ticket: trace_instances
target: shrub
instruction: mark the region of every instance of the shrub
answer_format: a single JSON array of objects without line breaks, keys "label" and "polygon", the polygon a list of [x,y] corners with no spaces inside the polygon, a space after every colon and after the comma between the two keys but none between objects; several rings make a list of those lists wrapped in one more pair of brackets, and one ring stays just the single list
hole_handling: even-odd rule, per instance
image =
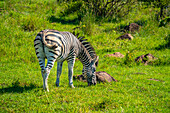
[{"label": "shrub", "polygon": [[72,13],[77,12],[79,19],[82,19],[85,15],[86,17],[86,12],[90,11],[95,17],[97,17],[96,19],[110,18],[111,19],[119,17],[122,17],[126,15],[131,11],[134,6],[133,6],[136,2],[136,0],[130,0],[132,1],[126,0],[128,1],[117,0],[113,1],[93,0],[87,0],[89,1],[84,0],[78,1],[79,2],[70,0],[71,1],[67,3],[66,7],[62,13],[64,17]]}]

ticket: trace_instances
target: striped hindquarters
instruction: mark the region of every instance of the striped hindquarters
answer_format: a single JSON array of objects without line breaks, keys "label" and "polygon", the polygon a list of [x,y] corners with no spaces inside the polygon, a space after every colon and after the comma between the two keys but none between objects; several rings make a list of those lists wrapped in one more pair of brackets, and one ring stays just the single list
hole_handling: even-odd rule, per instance
[{"label": "striped hindquarters", "polygon": [[51,30],[42,30],[44,31],[40,31],[37,35],[34,41],[34,45],[36,54],[39,61],[39,64],[42,70],[45,69],[45,58],[49,59],[48,60],[47,65],[46,67],[50,69],[51,69],[54,64],[54,62],[57,60],[55,59],[60,60],[62,59],[62,55],[61,55],[63,48],[63,44],[61,40],[61,36],[62,37],[58,32],[59,31]]},{"label": "striped hindquarters", "polygon": [[42,31],[38,33],[34,41],[34,46],[37,57],[39,61],[39,64],[42,70],[43,69],[45,68],[44,64],[45,66],[44,62],[45,64],[45,60],[44,60],[46,56],[45,57],[44,49],[44,45],[42,41],[42,35],[43,31]]}]

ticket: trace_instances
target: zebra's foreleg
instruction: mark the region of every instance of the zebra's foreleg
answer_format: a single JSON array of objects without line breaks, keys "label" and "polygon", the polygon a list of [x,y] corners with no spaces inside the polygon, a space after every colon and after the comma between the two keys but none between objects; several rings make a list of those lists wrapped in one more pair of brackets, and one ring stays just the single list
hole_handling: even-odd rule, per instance
[{"label": "zebra's foreleg", "polygon": [[75,56],[72,57],[72,58],[68,60],[68,75],[69,81],[69,85],[71,88],[75,88],[73,84],[73,69],[75,61]]},{"label": "zebra's foreleg", "polygon": [[59,87],[59,85],[60,79],[59,81],[60,77],[62,70],[62,66],[63,62],[57,62],[57,73],[56,86]]}]

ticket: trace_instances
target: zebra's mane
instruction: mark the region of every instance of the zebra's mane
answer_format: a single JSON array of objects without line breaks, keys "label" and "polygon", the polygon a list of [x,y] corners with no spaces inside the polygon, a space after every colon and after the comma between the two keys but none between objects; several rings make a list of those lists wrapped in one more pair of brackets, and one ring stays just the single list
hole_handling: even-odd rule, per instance
[{"label": "zebra's mane", "polygon": [[86,38],[82,36],[78,38],[79,40],[86,49],[92,58],[92,59],[96,57],[97,57],[95,50],[90,43],[91,42],[86,41],[88,40],[83,38]]},{"label": "zebra's mane", "polygon": [[72,30],[74,31],[72,32],[74,36],[78,38],[78,39],[86,49],[87,51],[90,55],[93,60],[96,56],[97,57],[95,50],[89,42],[87,42],[87,39],[83,39],[86,37],[82,36],[79,37],[79,33],[77,33],[76,35],[75,30],[80,28],[81,27],[76,27]]},{"label": "zebra's mane", "polygon": [[[75,31],[75,29],[80,28],[78,27],[74,28],[73,31],[73,35],[78,38],[78,39],[86,49],[87,51],[90,55],[92,59],[93,59],[97,57],[96,51],[95,53],[95,50],[90,43],[91,42],[87,42],[87,39],[83,39],[86,37],[82,36],[78,37],[79,35],[79,33],[76,34]],[[94,64],[97,66],[98,66],[98,61]]]}]

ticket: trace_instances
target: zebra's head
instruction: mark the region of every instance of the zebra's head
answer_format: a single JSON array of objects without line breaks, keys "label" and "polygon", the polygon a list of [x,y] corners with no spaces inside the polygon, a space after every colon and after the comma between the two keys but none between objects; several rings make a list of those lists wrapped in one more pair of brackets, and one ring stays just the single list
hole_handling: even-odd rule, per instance
[{"label": "zebra's head", "polygon": [[97,81],[96,80],[96,72],[95,74],[96,70],[96,62],[98,62],[99,57],[98,56],[92,60],[87,70],[87,78],[88,86],[92,85],[96,85]]}]

